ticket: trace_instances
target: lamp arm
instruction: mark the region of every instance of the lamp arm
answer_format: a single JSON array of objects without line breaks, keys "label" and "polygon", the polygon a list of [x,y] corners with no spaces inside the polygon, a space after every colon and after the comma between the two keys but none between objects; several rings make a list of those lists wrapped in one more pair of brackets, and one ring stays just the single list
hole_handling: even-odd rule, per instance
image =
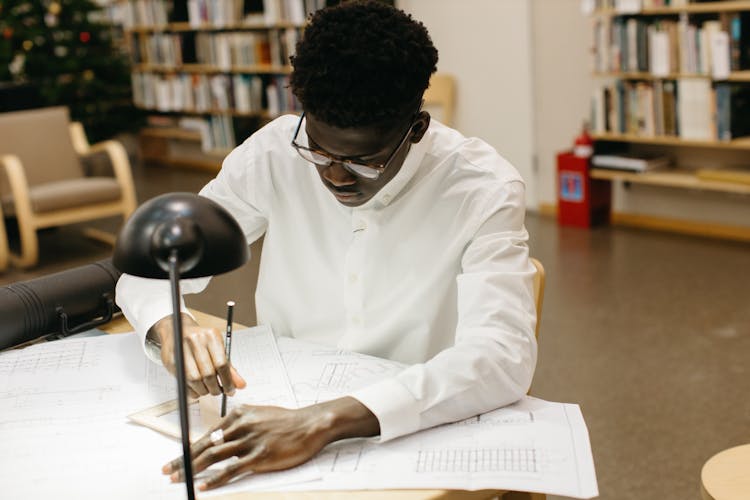
[{"label": "lamp arm", "polygon": [[188,500],[195,500],[195,493],[193,481],[193,470],[190,449],[190,433],[187,397],[187,390],[183,343],[182,318],[180,308],[179,267],[179,261],[177,255],[177,250],[172,250],[169,257],[169,275],[171,288],[173,315],[174,349],[178,391],[178,397],[183,455],[183,463]]}]

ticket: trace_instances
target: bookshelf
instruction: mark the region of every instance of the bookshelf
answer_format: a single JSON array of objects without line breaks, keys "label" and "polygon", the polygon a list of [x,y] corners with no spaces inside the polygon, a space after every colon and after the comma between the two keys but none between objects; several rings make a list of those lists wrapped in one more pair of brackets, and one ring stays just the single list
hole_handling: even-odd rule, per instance
[{"label": "bookshelf", "polygon": [[147,160],[173,166],[218,170],[224,156],[255,130],[280,114],[299,110],[299,105],[288,87],[291,70],[289,61],[309,13],[335,2],[323,0],[118,0],[116,15],[123,25],[125,41],[131,58],[133,99],[136,106],[149,112],[149,124],[140,133],[142,157]]},{"label": "bookshelf", "polygon": [[[653,206],[666,205],[657,198],[674,200],[676,190],[682,190],[697,207],[671,226],[675,230],[712,226],[704,223],[695,193],[704,193],[716,205],[724,202],[715,197],[725,195],[728,203],[742,205],[742,210],[748,210],[750,198],[750,161],[747,153],[750,149],[750,1],[642,0],[596,0],[592,15],[593,35],[592,77],[594,81],[590,122],[596,153],[619,153],[669,156],[675,166],[662,170],[640,173],[593,168],[590,177],[612,181],[618,185],[613,195],[627,198],[633,185],[649,186]],[[639,207],[637,217],[613,213],[613,221],[647,222],[639,225],[670,230],[670,224],[644,214]],[[736,225],[737,216],[721,236],[750,242],[750,225]],[[627,200],[618,204],[615,198],[613,206],[628,206]],[[715,231],[706,231],[707,237],[720,235]],[[716,220],[717,226],[726,221]],[[642,205],[643,197],[636,197]]]}]

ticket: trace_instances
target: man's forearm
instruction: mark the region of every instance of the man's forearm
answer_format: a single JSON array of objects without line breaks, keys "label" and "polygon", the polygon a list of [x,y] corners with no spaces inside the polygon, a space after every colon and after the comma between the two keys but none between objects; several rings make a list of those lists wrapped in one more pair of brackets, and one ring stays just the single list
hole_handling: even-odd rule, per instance
[{"label": "man's forearm", "polygon": [[355,398],[347,396],[308,407],[310,413],[309,417],[313,419],[316,425],[326,436],[326,440],[330,443],[342,439],[358,437],[367,437],[379,435],[380,427],[377,417],[365,406]]}]

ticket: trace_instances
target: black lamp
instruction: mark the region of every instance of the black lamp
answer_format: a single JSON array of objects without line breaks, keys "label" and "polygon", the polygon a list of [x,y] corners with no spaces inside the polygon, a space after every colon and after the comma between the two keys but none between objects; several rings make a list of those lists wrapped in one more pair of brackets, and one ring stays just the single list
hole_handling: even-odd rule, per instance
[{"label": "black lamp", "polygon": [[176,373],[178,385],[178,394],[185,480],[189,500],[195,499],[190,448],[186,379],[184,364],[179,282],[180,278],[194,278],[215,275],[241,267],[249,259],[249,249],[243,233],[236,220],[222,207],[209,199],[190,193],[169,193],[155,198],[141,205],[130,217],[120,232],[114,250],[113,263],[121,272],[141,277],[170,280],[172,298]]}]

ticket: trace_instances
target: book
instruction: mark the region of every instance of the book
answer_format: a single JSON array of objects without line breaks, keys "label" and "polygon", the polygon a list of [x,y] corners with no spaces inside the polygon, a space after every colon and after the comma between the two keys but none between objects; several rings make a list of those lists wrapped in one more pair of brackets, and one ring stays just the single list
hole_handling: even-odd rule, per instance
[{"label": "book", "polygon": [[669,166],[670,162],[670,158],[663,156],[647,156],[624,154],[597,154],[592,157],[592,164],[594,167],[610,169],[623,170],[635,172],[644,172]]},{"label": "book", "polygon": [[685,78],[677,81],[677,93],[679,97],[677,101],[677,116],[679,132],[679,136],[684,139],[711,140],[716,136],[712,133],[712,125],[713,117],[711,112],[712,108],[712,92],[711,81],[707,79],[693,79]]}]

